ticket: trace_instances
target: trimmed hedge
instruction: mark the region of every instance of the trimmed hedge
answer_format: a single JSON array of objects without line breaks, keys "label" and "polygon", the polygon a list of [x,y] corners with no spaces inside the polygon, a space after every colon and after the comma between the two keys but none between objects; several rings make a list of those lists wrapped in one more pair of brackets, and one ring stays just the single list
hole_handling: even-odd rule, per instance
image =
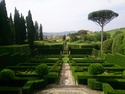
[{"label": "trimmed hedge", "polygon": [[95,79],[88,79],[88,85],[91,89],[98,90],[102,90],[102,83],[100,82]]},{"label": "trimmed hedge", "polygon": [[60,51],[63,51],[61,49],[57,48],[47,48],[49,49],[45,48],[39,48],[38,51],[39,51],[39,55],[51,55],[52,54],[57,55],[55,54],[60,55]]},{"label": "trimmed hedge", "polygon": [[58,83],[59,77],[59,73],[55,72],[49,72],[49,74],[43,77],[47,80],[47,84]]},{"label": "trimmed hedge", "polygon": [[69,49],[71,55],[74,54],[80,54],[91,55],[92,51],[92,48],[84,48],[80,49]]},{"label": "trimmed hedge", "polygon": [[108,83],[103,83],[102,87],[103,87],[104,94],[125,94],[125,90],[116,90],[111,87]]},{"label": "trimmed hedge", "polygon": [[43,88],[47,85],[45,80],[41,79],[42,80],[29,81],[31,80],[27,81],[27,82],[22,88],[22,93],[25,94],[31,94],[34,90]]},{"label": "trimmed hedge", "polygon": [[118,53],[114,53],[116,54],[107,54],[106,58],[106,62],[116,64],[122,67],[125,67],[125,61],[124,63],[125,59],[125,56]]},{"label": "trimmed hedge", "polygon": [[29,44],[24,44],[22,45],[16,45],[4,46],[0,46],[0,54],[7,53],[13,54],[16,53],[23,53],[28,54],[30,52],[29,49],[30,51]]},{"label": "trimmed hedge", "polygon": [[78,59],[80,60],[73,60],[77,63],[104,63],[104,60],[86,60],[82,59],[84,60]]},{"label": "trimmed hedge", "polygon": [[21,88],[17,87],[0,87],[0,94],[21,94]]},{"label": "trimmed hedge", "polygon": [[5,54],[1,54],[0,57],[0,70],[4,68],[8,65],[9,65],[9,60],[10,56],[9,53],[3,53]]}]

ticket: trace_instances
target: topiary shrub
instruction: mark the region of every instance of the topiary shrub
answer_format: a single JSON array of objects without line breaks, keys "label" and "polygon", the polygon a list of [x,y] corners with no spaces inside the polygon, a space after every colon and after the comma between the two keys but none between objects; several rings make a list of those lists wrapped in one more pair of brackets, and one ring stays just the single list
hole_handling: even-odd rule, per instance
[{"label": "topiary shrub", "polygon": [[45,64],[41,64],[37,66],[35,70],[37,74],[41,77],[43,77],[43,76],[48,74],[49,72],[49,67]]},{"label": "topiary shrub", "polygon": [[93,75],[103,74],[102,73],[104,72],[104,68],[101,64],[97,63],[95,63],[91,64],[88,68],[88,72]]},{"label": "topiary shrub", "polygon": [[14,80],[15,75],[14,71],[9,69],[3,69],[0,73],[0,78],[5,81],[6,87],[8,86],[8,81],[12,80],[13,78]]},{"label": "topiary shrub", "polygon": [[7,81],[12,80],[15,76],[15,74],[13,70],[7,69],[3,69],[0,73],[0,77],[2,80],[6,80]]}]

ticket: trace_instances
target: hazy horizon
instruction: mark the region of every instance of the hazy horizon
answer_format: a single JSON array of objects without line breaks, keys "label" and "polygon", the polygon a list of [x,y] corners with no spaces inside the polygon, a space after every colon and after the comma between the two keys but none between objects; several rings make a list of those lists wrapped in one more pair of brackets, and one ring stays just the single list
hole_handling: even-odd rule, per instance
[{"label": "hazy horizon", "polygon": [[54,32],[73,31],[77,31],[83,29],[93,31],[100,31],[101,29],[100,27],[93,22],[89,20],[88,19],[88,14],[93,11],[105,9],[108,9],[113,11],[119,14],[119,16],[118,17],[114,19],[104,27],[104,30],[110,30],[112,29],[125,27],[125,21],[123,20],[125,16],[125,13],[123,9],[125,9],[124,2],[125,4],[125,1],[123,0],[83,0],[85,1],[81,0],[24,0],[5,0],[8,13],[8,17],[11,12],[13,16],[15,7],[19,10],[19,13],[21,13],[26,17],[28,14],[28,10],[31,10],[32,16],[34,22],[37,21],[40,25],[40,22],[43,26],[43,32]]}]

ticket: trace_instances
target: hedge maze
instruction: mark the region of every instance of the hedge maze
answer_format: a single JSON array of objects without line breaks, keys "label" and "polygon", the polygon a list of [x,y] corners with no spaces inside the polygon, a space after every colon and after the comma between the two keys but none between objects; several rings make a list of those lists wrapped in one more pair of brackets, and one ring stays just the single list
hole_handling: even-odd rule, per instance
[{"label": "hedge maze", "polygon": [[[76,83],[84,85],[87,85],[92,89],[103,91],[104,91],[104,94],[125,94],[125,56],[117,53],[115,54],[105,54],[102,52],[96,49],[95,50],[96,46],[83,46],[69,45],[68,50],[69,52],[70,50],[70,54],[65,55],[61,55],[60,52],[63,48],[63,45],[51,45],[53,46],[47,45],[41,46],[36,46],[34,56],[32,56],[29,49],[29,45],[18,45],[16,46],[0,47],[0,70],[6,69],[10,69],[11,70],[15,73],[15,78],[11,79],[7,76],[9,80],[3,80],[1,74],[2,76],[2,72],[0,72],[0,94],[32,94],[35,90],[44,88],[48,85],[53,83],[58,84],[62,65],[62,63],[64,63],[62,58],[66,56],[69,58],[68,64],[69,63]],[[49,72],[43,76],[39,76],[37,72],[36,71],[36,67],[40,65],[41,64],[43,64],[47,65]],[[93,71],[97,72],[97,74],[92,74],[88,71],[90,66],[91,66],[92,64],[101,64],[103,70],[101,74],[98,70],[100,68],[96,68],[96,65],[95,65],[95,69]],[[4,75],[6,76],[8,72]]]}]

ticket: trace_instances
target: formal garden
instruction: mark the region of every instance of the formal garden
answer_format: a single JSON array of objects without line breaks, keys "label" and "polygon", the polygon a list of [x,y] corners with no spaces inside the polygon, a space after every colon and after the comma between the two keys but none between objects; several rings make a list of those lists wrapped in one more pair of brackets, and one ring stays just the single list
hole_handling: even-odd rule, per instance
[{"label": "formal garden", "polygon": [[[59,81],[61,69],[63,63],[69,63],[73,75],[75,80],[75,83],[77,83],[77,85],[86,85],[92,89],[102,91],[104,91],[104,94],[125,94],[125,89],[124,91],[125,83],[125,68],[124,66],[125,56],[117,53],[115,54],[110,54],[112,53],[106,54],[102,53],[101,51],[96,49],[97,45],[95,48],[91,45],[82,45],[82,49],[81,47],[80,49],[78,45],[72,45],[70,44],[67,48],[68,52],[66,55],[65,51],[66,49],[63,51],[64,44],[46,45],[36,45],[36,47],[32,55],[29,51],[29,45],[24,44],[26,45],[17,45],[11,46],[1,47],[0,64],[1,68],[0,77],[0,93],[3,94],[32,94],[35,90],[44,89],[47,85],[54,84],[59,84]],[[68,58],[68,62],[67,59],[65,62],[65,58]]]},{"label": "formal garden", "polygon": [[[103,94],[125,94],[125,32],[124,34],[125,28],[116,29],[111,31],[103,32],[104,26],[110,22],[113,19],[120,15],[111,10],[100,10],[91,12],[88,16],[88,20],[95,22],[102,28],[101,32],[94,32],[87,30],[78,30],[77,32],[65,35],[57,36],[51,36],[43,35],[43,29],[42,24],[38,24],[38,21],[33,22],[31,11],[28,11],[28,14],[25,18],[22,13],[19,13],[19,10],[15,7],[14,15],[10,14],[8,17],[5,0],[1,0],[0,3],[0,94],[38,94],[33,92],[45,90],[47,87],[52,85],[58,87],[61,91],[65,86],[66,90],[64,91],[68,91],[69,87],[73,87],[70,91],[76,92],[79,88],[83,90],[79,92],[84,93],[85,89],[83,88],[89,88],[85,94],[96,94],[93,90],[99,91]],[[68,92],[70,93],[65,94],[72,94],[72,92]],[[71,81],[73,83],[67,83]],[[40,94],[44,93],[39,93]]]}]

